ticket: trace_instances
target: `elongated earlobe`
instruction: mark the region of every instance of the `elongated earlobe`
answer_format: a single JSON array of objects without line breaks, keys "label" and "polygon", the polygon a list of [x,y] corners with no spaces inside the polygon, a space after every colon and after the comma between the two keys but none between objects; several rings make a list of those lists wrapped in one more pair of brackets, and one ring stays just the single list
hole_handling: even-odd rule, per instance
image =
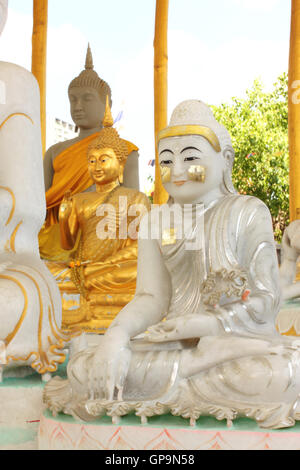
[{"label": "elongated earlobe", "polygon": [[228,146],[226,146],[222,153],[224,159],[226,163],[226,165],[223,174],[223,183],[225,191],[236,195],[236,191],[233,185],[232,178],[232,170],[234,159],[234,151],[232,147]]},{"label": "elongated earlobe", "polygon": [[120,167],[120,170],[118,178],[120,184],[123,184],[124,178],[124,167],[122,164]]}]

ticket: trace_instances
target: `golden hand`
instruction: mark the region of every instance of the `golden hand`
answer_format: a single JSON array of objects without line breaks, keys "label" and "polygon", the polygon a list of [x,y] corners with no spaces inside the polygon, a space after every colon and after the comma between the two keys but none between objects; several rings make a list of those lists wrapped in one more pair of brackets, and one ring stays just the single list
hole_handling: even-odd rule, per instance
[{"label": "golden hand", "polygon": [[60,205],[59,212],[59,219],[63,218],[65,219],[69,217],[71,213],[72,209],[72,204],[73,202],[71,192],[69,189],[64,195],[62,202]]}]

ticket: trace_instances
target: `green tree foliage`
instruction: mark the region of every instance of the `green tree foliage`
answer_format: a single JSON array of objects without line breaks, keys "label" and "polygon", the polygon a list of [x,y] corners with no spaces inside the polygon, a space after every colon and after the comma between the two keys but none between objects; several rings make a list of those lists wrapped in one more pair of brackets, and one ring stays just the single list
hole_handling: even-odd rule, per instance
[{"label": "green tree foliage", "polygon": [[244,99],[233,97],[230,103],[212,107],[216,118],[227,128],[231,136],[234,149],[236,154],[233,172],[233,181],[238,193],[256,196],[263,200],[270,210],[272,216],[275,238],[280,242],[284,230],[289,220],[289,164],[288,141],[288,93],[287,74],[283,73],[277,80],[272,91],[266,93],[260,80],[255,80],[252,88],[246,91],[246,95]]}]

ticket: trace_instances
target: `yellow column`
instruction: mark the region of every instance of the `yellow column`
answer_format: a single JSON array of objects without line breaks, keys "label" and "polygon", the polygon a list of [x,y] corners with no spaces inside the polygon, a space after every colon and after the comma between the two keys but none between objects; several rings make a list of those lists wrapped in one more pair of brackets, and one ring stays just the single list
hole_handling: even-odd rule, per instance
[{"label": "yellow column", "polygon": [[168,67],[168,51],[167,44],[168,22],[168,12],[169,0],[156,0],[156,7],[155,35],[154,42],[154,107],[155,129],[155,153],[156,157],[155,174],[154,204],[162,204],[166,202],[168,198],[167,193],[162,185],[159,164],[157,149],[157,136],[159,131],[167,125],[167,107]]},{"label": "yellow column", "polygon": [[299,97],[300,75],[300,0],[292,0],[291,24],[290,43],[289,74],[289,109],[288,113],[289,127],[289,142],[290,164],[290,220],[300,219],[300,101]]},{"label": "yellow column", "polygon": [[40,104],[41,124],[42,142],[43,154],[45,153],[46,147],[46,72],[47,50],[47,38],[48,16],[48,0],[33,0],[33,23],[32,46],[32,72],[39,84],[40,90]]}]

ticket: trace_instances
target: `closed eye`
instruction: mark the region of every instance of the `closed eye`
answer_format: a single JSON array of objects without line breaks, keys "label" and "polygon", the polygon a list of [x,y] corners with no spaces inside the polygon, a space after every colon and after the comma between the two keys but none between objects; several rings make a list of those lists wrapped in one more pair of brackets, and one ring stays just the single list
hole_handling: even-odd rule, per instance
[{"label": "closed eye", "polygon": [[187,157],[183,160],[186,161],[191,161],[198,160],[201,158],[194,156],[189,156],[191,157]]},{"label": "closed eye", "polygon": [[162,160],[160,163],[160,165],[168,165],[173,163],[173,161],[171,160]]}]

